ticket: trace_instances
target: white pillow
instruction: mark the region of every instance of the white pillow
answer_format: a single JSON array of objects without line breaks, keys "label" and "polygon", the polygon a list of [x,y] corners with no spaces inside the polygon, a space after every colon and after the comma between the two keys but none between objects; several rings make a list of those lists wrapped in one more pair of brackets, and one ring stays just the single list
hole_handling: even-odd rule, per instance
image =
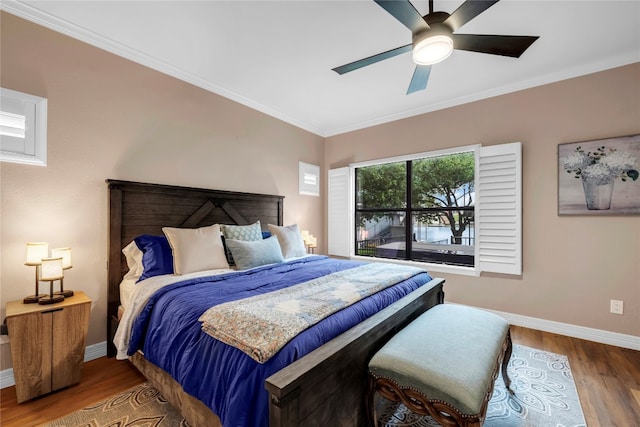
[{"label": "white pillow", "polygon": [[297,224],[282,227],[276,225],[268,224],[269,231],[274,235],[278,237],[278,241],[280,244],[283,256],[285,259],[302,256],[306,255],[306,248]]},{"label": "white pillow", "polygon": [[171,247],[174,260],[174,273],[180,275],[199,271],[222,268],[229,268],[222,242],[220,228],[218,224],[214,225],[195,229],[188,229],[164,227],[163,231],[168,240]]},{"label": "white pillow", "polygon": [[132,279],[136,281],[139,279],[142,274],[143,270],[143,265],[142,261],[143,253],[138,247],[135,241],[131,241],[122,251],[126,259],[127,265],[129,269],[125,276],[124,276],[123,280],[128,280]]}]

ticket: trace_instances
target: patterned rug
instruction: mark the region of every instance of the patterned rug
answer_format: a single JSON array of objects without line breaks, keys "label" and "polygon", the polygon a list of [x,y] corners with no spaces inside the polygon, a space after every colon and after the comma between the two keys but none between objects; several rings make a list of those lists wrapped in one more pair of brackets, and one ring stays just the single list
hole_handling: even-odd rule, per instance
[{"label": "patterned rug", "polygon": [[156,389],[147,382],[119,394],[111,398],[80,410],[50,423],[44,424],[40,427],[182,427],[191,427],[189,423],[164,399]]},{"label": "patterned rug", "polygon": [[[513,352],[508,368],[514,394],[510,396],[506,391],[501,376],[497,379],[492,398],[489,404],[485,427],[586,427],[585,421],[569,365],[566,356],[556,354],[514,344]],[[42,426],[51,427],[190,427],[189,423],[147,382],[106,400]],[[419,417],[412,414],[403,406],[383,400],[377,408],[381,427],[432,427],[439,426],[429,417]]]},{"label": "patterned rug", "polygon": [[[566,356],[514,344],[508,369],[513,395],[507,393],[501,375],[497,378],[492,397],[489,404],[484,427],[586,427],[586,424],[569,364]],[[430,417],[420,417],[413,414],[400,404],[396,404],[383,400],[379,405],[377,411],[382,427],[433,427],[440,426]]]}]

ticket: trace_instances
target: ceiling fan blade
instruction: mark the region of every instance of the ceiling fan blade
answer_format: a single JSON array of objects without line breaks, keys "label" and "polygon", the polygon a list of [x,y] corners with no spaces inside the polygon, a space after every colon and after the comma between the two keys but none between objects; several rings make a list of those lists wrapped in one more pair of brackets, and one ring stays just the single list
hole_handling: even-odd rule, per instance
[{"label": "ceiling fan blade", "polygon": [[413,45],[409,44],[378,54],[350,63],[331,69],[341,75],[354,70],[376,63],[381,61],[401,54],[412,50],[412,46]]},{"label": "ceiling fan blade", "polygon": [[527,50],[529,46],[539,38],[538,36],[523,36],[501,35],[482,35],[460,34],[453,34],[454,48],[456,49],[498,55],[513,57],[519,57]]},{"label": "ceiling fan blade", "polygon": [[407,95],[417,91],[424,90],[426,87],[430,74],[431,69],[431,65],[417,65],[414,71],[409,87],[407,91]]},{"label": "ceiling fan blade", "polygon": [[374,0],[375,2],[398,20],[414,33],[421,31],[429,30],[430,27],[413,5],[407,0],[400,1],[396,0]]},{"label": "ceiling fan blade", "polygon": [[462,26],[474,18],[499,1],[500,0],[467,0],[446,19],[444,23],[448,25],[455,31]]}]

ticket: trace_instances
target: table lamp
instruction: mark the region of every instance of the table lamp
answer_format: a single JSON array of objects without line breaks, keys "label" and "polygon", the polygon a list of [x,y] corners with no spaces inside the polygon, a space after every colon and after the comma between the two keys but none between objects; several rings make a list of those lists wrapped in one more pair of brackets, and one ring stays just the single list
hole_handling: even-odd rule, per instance
[{"label": "table lamp", "polygon": [[50,291],[49,295],[41,297],[38,301],[39,304],[51,304],[63,301],[65,296],[59,295],[55,295],[53,291],[53,281],[63,279],[63,257],[58,257],[56,258],[43,258],[39,267],[40,269],[40,280],[50,282]]},{"label": "table lamp", "polygon": [[311,234],[306,230],[302,230],[301,233],[305,246],[307,249],[309,253],[314,253],[315,249],[317,246],[317,239]]},{"label": "table lamp", "polygon": [[[67,247],[68,248],[56,248],[51,250],[51,254],[52,258],[56,258],[61,257],[62,259],[63,270],[66,270],[72,268],[71,261],[71,248]],[[60,291],[53,292],[56,295],[61,295],[66,298],[73,296],[74,292],[71,290],[64,290],[64,286],[63,282],[64,280],[63,276],[60,280]]]},{"label": "table lamp", "polygon": [[30,303],[36,303],[40,300],[39,289],[39,279],[38,275],[39,271],[38,267],[41,263],[43,258],[48,257],[48,243],[44,242],[27,242],[27,247],[26,260],[25,265],[30,266],[35,266],[35,294],[28,296],[23,299],[23,303],[27,304]]}]

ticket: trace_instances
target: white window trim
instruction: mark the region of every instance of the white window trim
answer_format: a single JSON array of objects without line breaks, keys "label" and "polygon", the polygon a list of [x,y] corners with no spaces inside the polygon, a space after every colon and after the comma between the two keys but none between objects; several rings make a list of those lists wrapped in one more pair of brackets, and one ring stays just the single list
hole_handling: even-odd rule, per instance
[{"label": "white window trim", "polygon": [[479,144],[478,144],[464,146],[418,153],[387,158],[375,160],[353,163],[348,166],[354,169],[362,167],[392,163],[401,162],[405,162],[409,160],[421,159],[422,158],[435,157],[460,153],[474,151],[482,146]]},{"label": "white window trim", "polygon": [[[417,266],[436,272],[473,276],[478,276],[483,272],[488,272],[518,275],[522,274],[522,239],[521,220],[522,196],[521,167],[521,142],[483,147],[479,145],[473,145],[370,161],[354,163],[344,168],[329,170],[328,201],[329,208],[328,221],[328,251],[330,255],[344,256],[352,259],[373,262],[386,262]],[[353,234],[355,217],[353,210],[353,193],[355,186],[355,169],[360,167],[411,160],[418,158],[446,155],[475,150],[476,164],[476,198],[475,209],[476,245],[475,267],[464,267],[440,264],[359,256],[355,255]],[[489,156],[500,156],[510,153],[515,157],[512,167],[513,171],[509,175],[513,177],[515,188],[515,203],[506,209],[508,215],[513,216],[513,241],[508,243],[513,245],[513,256],[497,262],[493,257],[485,257],[480,248],[486,243],[491,250],[492,241],[478,242],[483,223],[482,205],[480,183],[480,159]],[[490,206],[490,210],[493,214],[495,206]],[[335,194],[334,189],[338,189],[339,194]],[[343,232],[346,226],[349,232]],[[346,187],[347,194],[343,193]]]},{"label": "white window trim", "polygon": [[31,138],[34,140],[27,142],[33,144],[34,148],[34,153],[22,152],[6,151],[2,149],[1,135],[0,138],[0,161],[7,162],[45,166],[47,165],[47,99],[40,97],[4,88],[0,88],[0,110],[4,99],[15,99],[27,104],[34,106],[35,112],[33,119],[33,132],[27,130],[26,138]]}]

